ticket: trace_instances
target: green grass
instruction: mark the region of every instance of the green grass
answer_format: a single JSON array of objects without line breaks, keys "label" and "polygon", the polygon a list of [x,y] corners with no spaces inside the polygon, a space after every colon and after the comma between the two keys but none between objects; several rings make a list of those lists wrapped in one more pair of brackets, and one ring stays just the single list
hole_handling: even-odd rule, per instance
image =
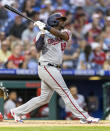
[{"label": "green grass", "polygon": [[110,131],[110,127],[0,127],[0,131]]}]

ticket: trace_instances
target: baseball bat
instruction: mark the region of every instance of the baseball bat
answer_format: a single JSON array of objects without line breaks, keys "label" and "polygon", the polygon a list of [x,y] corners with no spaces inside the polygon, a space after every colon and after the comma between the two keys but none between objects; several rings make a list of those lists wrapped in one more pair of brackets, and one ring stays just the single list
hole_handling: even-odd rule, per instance
[{"label": "baseball bat", "polygon": [[21,16],[34,23],[35,21],[30,18],[26,16],[21,12],[14,8],[8,5],[5,5],[4,7],[9,10]]}]

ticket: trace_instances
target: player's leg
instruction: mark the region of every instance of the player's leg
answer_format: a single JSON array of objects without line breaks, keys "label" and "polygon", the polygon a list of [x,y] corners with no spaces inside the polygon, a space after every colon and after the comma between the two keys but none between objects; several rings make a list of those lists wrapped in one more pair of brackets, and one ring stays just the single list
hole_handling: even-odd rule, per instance
[{"label": "player's leg", "polygon": [[65,103],[73,114],[78,118],[83,119],[88,119],[89,117],[88,113],[85,111],[78,105],[73,97],[70,92],[65,83],[61,74],[59,70],[53,67],[44,66],[44,71],[46,76],[48,84],[61,96]]},{"label": "player's leg", "polygon": [[43,80],[41,83],[41,95],[37,97],[33,98],[26,103],[16,108],[12,109],[13,112],[17,115],[22,115],[26,114],[39,107],[43,105],[48,103],[50,100],[53,93],[53,90],[49,87],[48,86]]},{"label": "player's leg", "polygon": [[41,79],[45,79],[45,80],[50,87],[54,89],[52,90],[54,90],[61,96],[65,103],[69,108],[74,115],[79,118],[88,118],[89,116],[87,112],[86,112],[81,108],[79,106],[74,99],[66,85],[60,72],[58,69],[50,66],[44,66],[44,67],[42,66],[40,70],[41,73],[40,74]]}]

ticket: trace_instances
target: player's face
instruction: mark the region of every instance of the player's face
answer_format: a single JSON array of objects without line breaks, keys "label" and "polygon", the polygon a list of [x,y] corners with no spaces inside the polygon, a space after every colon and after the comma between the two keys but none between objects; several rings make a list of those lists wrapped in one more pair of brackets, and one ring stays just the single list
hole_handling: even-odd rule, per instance
[{"label": "player's face", "polygon": [[72,95],[72,96],[76,96],[77,94],[77,88],[76,87],[72,87],[71,89],[70,87],[70,91]]},{"label": "player's face", "polygon": [[22,50],[21,45],[17,45],[14,49],[14,54],[18,56],[20,55]]},{"label": "player's face", "polygon": [[7,51],[8,47],[8,45],[6,41],[3,41],[2,44],[2,49],[3,51]]},{"label": "player's face", "polygon": [[16,92],[12,92],[9,94],[9,98],[12,100],[16,101],[17,96]]},{"label": "player's face", "polygon": [[65,21],[63,19],[59,19],[59,26],[58,24],[59,28],[59,29],[63,29],[65,24]]}]

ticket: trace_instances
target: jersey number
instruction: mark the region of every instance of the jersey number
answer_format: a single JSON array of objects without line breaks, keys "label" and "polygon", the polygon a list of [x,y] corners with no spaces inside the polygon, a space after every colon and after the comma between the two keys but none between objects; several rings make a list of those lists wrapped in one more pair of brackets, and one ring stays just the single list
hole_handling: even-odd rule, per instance
[{"label": "jersey number", "polygon": [[64,51],[66,46],[66,43],[61,43],[61,50]]}]

